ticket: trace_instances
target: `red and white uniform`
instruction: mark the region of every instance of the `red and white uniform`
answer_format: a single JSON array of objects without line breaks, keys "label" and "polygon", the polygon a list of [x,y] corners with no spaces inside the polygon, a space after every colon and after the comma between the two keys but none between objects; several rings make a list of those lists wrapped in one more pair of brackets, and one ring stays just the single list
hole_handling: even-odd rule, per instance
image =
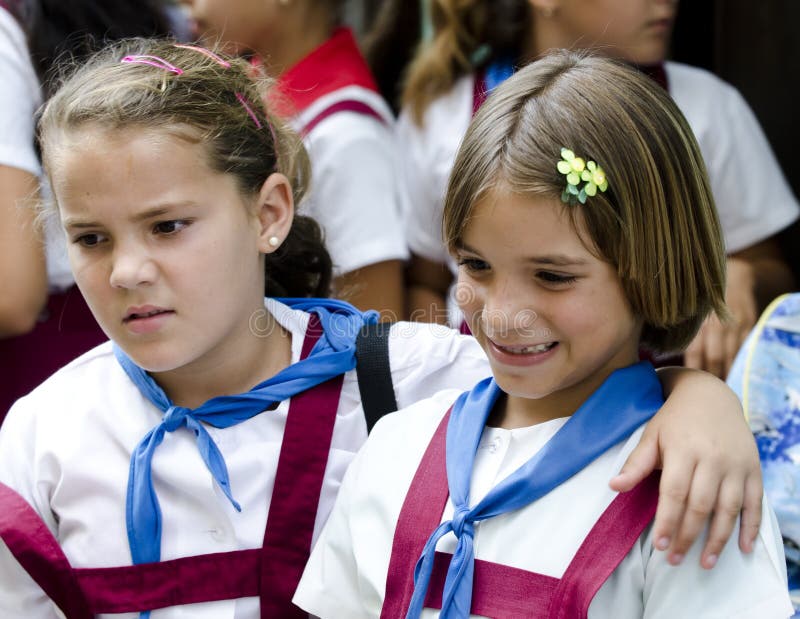
[{"label": "red and white uniform", "polygon": [[[125,522],[126,489],[131,451],[146,433],[159,422],[163,414],[141,394],[117,362],[108,343],[95,348],[55,374],[14,406],[0,432],[0,480],[21,495],[42,519],[74,569],[131,566]],[[262,547],[268,513],[272,519],[276,497],[293,502],[291,492],[279,491],[276,476],[295,397],[260,415],[226,429],[207,428],[225,458],[233,493],[243,510],[237,513],[215,484],[198,453],[194,436],[183,428],[167,436],[153,458],[153,481],[163,512],[162,559],[166,561],[206,554],[251,551]],[[475,340],[443,327],[418,323],[395,323],[389,335],[389,359],[398,407],[406,406],[453,383],[465,389],[489,374],[487,360]],[[367,436],[355,370],[346,373],[330,414],[328,435],[318,433],[315,422],[299,433],[302,456],[320,441],[331,441],[324,447],[319,490],[313,493],[313,506],[300,512],[312,516],[306,528],[306,553],[328,517],[345,471]],[[0,541],[0,617],[58,618],[56,608]],[[259,601],[250,589],[247,597],[166,608],[152,612],[152,619],[258,619]],[[267,298],[264,306],[292,336],[292,362],[299,361],[310,315]],[[100,612],[100,617],[136,619],[136,612],[107,615]],[[285,483],[284,489],[307,488],[307,484]],[[296,532],[291,524],[277,531]],[[295,558],[280,560],[296,566]]]},{"label": "red and white uniform", "polygon": [[271,105],[281,115],[290,119],[294,129],[303,134],[312,164],[311,192],[299,211],[315,218],[323,226],[327,245],[333,259],[335,275],[342,274],[373,264],[389,260],[405,260],[408,256],[401,219],[392,112],[380,94],[350,30],[339,27],[330,39],[281,75]]},{"label": "red and white uniform", "polygon": [[[773,514],[764,501],[763,521],[752,555],[742,555],[735,543],[727,544],[713,570],[704,570],[699,563],[704,534],[694,543],[679,568],[667,564],[665,553],[654,550],[651,523],[658,491],[653,478],[628,495],[618,495],[607,486],[641,438],[641,428],[549,493],[524,508],[476,523],[474,539],[475,563],[472,615],[512,619],[552,617],[601,619],[780,618],[792,616],[780,534]],[[301,608],[322,619],[394,619],[405,615],[413,582],[413,568],[431,531],[454,516],[445,478],[443,417],[460,392],[449,389],[379,421],[345,476],[334,509],[312,553],[294,599]],[[476,453],[469,494],[471,506],[538,452],[568,419],[562,418],[519,429],[485,428]],[[447,561],[437,560],[422,618],[437,618]],[[451,532],[438,541],[437,552],[453,554],[457,541]]]}]

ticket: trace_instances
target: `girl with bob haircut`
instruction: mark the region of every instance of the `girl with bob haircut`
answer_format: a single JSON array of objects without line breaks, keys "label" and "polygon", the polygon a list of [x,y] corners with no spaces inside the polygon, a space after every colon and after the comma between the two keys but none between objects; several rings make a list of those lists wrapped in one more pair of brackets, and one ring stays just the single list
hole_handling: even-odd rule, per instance
[{"label": "girl with bob haircut", "polygon": [[[791,270],[782,255],[776,235],[798,218],[800,207],[752,110],[737,89],[705,70],[667,60],[672,28],[680,2],[676,0],[431,0],[429,4],[433,37],[421,47],[408,70],[398,128],[398,141],[404,166],[405,206],[408,242],[412,255],[409,271],[410,309],[423,309],[433,318],[444,315],[434,309],[443,306],[456,270],[438,233],[445,190],[458,145],[473,115],[487,94],[517,69],[557,48],[593,50],[600,55],[616,58],[639,68],[668,91],[691,126],[704,158],[728,252],[725,299],[733,319],[722,323],[713,313],[684,352],[686,366],[703,369],[725,378],[735,355],[762,310],[775,296],[795,289]],[[450,322],[456,324],[462,319],[451,314]]]},{"label": "girl with bob haircut", "polygon": [[[111,47],[78,66],[49,100],[39,123],[43,158],[77,284],[110,340],[66,366],[13,406],[0,433],[0,616],[79,619],[108,614],[220,619],[306,616],[290,602],[313,543],[327,518],[344,473],[368,433],[356,375],[355,338],[361,328],[378,317],[326,297],[332,268],[316,222],[293,212],[309,179],[308,159],[299,141],[263,106],[263,89],[248,77],[248,63],[198,47],[166,41],[130,40]],[[684,524],[682,491],[690,505],[700,499],[711,510],[720,500],[733,511],[714,518],[713,544],[724,543],[743,504],[747,532],[739,541],[749,545],[760,521],[758,461],[734,396],[716,380],[679,371],[664,376],[666,388],[680,390],[627,468],[626,484],[650,473],[664,450],[667,500],[660,530],[668,540],[698,534]],[[490,373],[485,356],[475,341],[441,327],[400,322],[388,330],[388,364],[398,407],[405,407],[450,385],[465,389]],[[697,430],[687,441],[684,426]]]},{"label": "girl with bob haircut", "polygon": [[318,617],[437,617],[501,617],[788,617],[792,615],[779,531],[767,506],[752,557],[729,545],[712,559],[713,571],[700,567],[701,542],[693,543],[680,567],[671,566],[652,531],[657,476],[646,479],[630,493],[616,495],[604,481],[615,473],[641,435],[642,425],[662,403],[653,365],[637,360],[640,343],[667,352],[686,345],[710,311],[724,319],[725,249],[700,151],[684,118],[665,92],[639,72],[613,61],[561,51],[525,68],[501,85],[477,114],[458,153],[445,201],[444,230],[449,248],[459,264],[459,304],[473,333],[487,355],[494,374],[466,392],[447,390],[380,421],[345,476],[335,507],[308,563],[294,601]]}]

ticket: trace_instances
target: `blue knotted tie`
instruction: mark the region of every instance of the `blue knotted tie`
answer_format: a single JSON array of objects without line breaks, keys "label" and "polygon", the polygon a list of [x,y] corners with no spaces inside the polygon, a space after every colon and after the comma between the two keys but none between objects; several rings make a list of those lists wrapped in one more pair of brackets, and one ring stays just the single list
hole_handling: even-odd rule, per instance
[{"label": "blue knotted tie", "polygon": [[469,392],[462,394],[453,406],[447,428],[446,445],[446,466],[450,499],[454,507],[453,518],[440,525],[430,536],[415,567],[414,577],[415,587],[406,618],[417,619],[422,611],[433,568],[436,545],[441,537],[452,532],[458,541],[447,572],[443,593],[440,619],[467,619],[471,609],[474,566],[474,523],[524,507],[570,478],[608,449],[628,437],[654,414],[663,403],[661,387],[651,364],[642,362],[613,372],[606,380],[579,408],[538,453],[496,486],[475,507],[469,508],[469,491],[476,451],[488,417],[501,392],[493,378],[485,379]]},{"label": "blue knotted tie", "polygon": [[246,393],[213,398],[195,409],[176,406],[156,382],[115,345],[114,352],[122,368],[146,398],[164,413],[161,422],[146,434],[133,451],[131,458],[126,503],[126,520],[129,543],[134,564],[160,561],[162,522],[160,506],[152,482],[152,460],[155,450],[167,434],[186,426],[195,436],[198,450],[209,471],[235,509],[242,510],[232,495],[228,473],[224,458],[202,422],[217,428],[227,428],[260,414],[271,406],[346,372],[355,366],[355,339],[362,325],[377,322],[377,312],[362,313],[348,303],[324,299],[280,299],[284,303],[293,308],[315,313],[319,318],[323,332],[307,358],[291,365]]}]

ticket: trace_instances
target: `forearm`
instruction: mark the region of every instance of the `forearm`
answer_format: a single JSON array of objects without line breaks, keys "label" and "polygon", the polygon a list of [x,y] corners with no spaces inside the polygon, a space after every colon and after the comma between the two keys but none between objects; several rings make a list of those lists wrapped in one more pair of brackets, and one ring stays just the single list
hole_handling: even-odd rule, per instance
[{"label": "forearm", "polygon": [[449,287],[452,282],[452,275],[447,265],[431,261],[413,254],[406,272],[408,290],[408,315],[411,320],[419,322],[430,322],[442,324],[447,324],[447,295]]},{"label": "forearm", "polygon": [[342,275],[336,278],[334,282],[334,291],[336,296],[351,303],[363,311],[374,309],[380,311],[382,320],[395,322],[405,317],[405,302],[403,286],[403,263],[399,260],[390,260],[366,266],[362,268]]},{"label": "forearm", "polygon": [[45,256],[41,235],[36,225],[35,202],[38,198],[38,183],[33,175],[15,168],[0,165],[0,283],[0,338],[24,333],[32,329],[47,297],[47,280]]}]

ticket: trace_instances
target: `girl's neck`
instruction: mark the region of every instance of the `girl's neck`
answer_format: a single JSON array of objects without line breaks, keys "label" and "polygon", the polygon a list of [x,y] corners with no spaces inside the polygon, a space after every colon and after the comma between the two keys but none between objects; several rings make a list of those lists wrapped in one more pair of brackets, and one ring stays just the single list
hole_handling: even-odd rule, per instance
[{"label": "girl's neck", "polygon": [[499,399],[486,422],[488,426],[509,429],[515,429],[533,426],[556,419],[572,416],[578,409],[602,384],[615,369],[625,367],[637,363],[634,357],[630,362],[598,372],[576,384],[568,386],[539,398],[532,398],[509,394]]},{"label": "girl's neck", "polygon": [[260,46],[254,50],[263,61],[268,74],[273,77],[278,77],[303,59],[330,38],[335,26],[330,16],[324,11],[310,9],[302,12],[299,8],[287,16],[287,23],[283,27]]},{"label": "girl's neck", "polygon": [[225,349],[196,362],[165,373],[154,373],[153,377],[176,405],[194,409],[210,399],[224,395],[234,395],[245,392],[289,366],[292,360],[292,335],[279,324],[269,312],[264,312],[264,318],[259,317],[257,333],[249,325],[240,333],[231,335],[220,347]]}]

